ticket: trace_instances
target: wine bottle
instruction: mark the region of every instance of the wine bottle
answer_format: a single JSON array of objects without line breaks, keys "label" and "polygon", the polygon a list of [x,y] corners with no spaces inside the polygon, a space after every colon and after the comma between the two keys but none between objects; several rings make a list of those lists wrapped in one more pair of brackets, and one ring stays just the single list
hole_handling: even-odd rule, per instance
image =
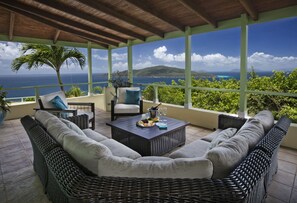
[{"label": "wine bottle", "polygon": [[158,110],[158,107],[163,103],[158,104],[158,105],[154,107],[153,105],[151,108],[153,110]]}]

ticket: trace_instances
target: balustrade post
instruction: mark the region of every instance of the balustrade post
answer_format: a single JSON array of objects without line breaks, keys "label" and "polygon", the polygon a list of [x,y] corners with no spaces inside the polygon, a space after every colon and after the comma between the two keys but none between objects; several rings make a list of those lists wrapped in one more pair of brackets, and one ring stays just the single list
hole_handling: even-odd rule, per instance
[{"label": "balustrade post", "polygon": [[158,103],[159,102],[158,93],[158,86],[153,85],[155,86],[153,86],[154,90],[154,97],[153,101],[154,103]]},{"label": "balustrade post", "polygon": [[39,87],[35,87],[35,102],[38,102],[38,99],[40,95]]}]

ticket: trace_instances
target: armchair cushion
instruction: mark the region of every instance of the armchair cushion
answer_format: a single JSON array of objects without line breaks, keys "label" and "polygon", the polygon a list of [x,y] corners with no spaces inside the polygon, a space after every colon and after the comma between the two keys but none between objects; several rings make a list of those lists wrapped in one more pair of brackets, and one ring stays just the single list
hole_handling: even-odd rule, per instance
[{"label": "armchair cushion", "polygon": [[127,104],[116,104],[114,107],[114,112],[117,113],[139,113],[140,111],[140,107],[139,105]]},{"label": "armchair cushion", "polygon": [[56,108],[56,106],[50,101],[53,99],[57,96],[61,97],[60,98],[67,107],[68,105],[66,98],[66,97],[63,91],[57,91],[59,92],[54,92],[46,95],[40,96],[40,98],[42,102],[44,108]]},{"label": "armchair cushion", "polygon": [[68,108],[68,107],[59,96],[55,96],[51,101],[54,106],[58,109],[64,110]]},{"label": "armchair cushion", "polygon": [[140,88],[138,87],[121,87],[123,88],[118,88],[117,91],[117,95],[118,99],[117,103],[123,103],[121,104],[125,103],[126,97],[126,90],[135,91],[140,91]]},{"label": "armchair cushion", "polygon": [[126,90],[126,93],[125,104],[134,104],[139,105],[140,99],[140,92],[138,89],[137,91],[133,90]]}]

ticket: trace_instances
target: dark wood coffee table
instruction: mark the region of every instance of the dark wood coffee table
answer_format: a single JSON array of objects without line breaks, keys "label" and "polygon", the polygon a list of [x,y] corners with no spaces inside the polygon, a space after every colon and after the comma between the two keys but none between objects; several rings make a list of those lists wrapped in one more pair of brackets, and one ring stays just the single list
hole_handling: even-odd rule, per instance
[{"label": "dark wood coffee table", "polygon": [[172,150],[181,145],[185,144],[185,127],[190,123],[167,117],[167,129],[159,129],[157,125],[149,128],[144,128],[136,126],[137,121],[141,120],[141,115],[137,116],[122,118],[107,123],[107,125],[111,126],[112,138],[134,150],[141,154],[143,156],[157,156],[162,155]]}]

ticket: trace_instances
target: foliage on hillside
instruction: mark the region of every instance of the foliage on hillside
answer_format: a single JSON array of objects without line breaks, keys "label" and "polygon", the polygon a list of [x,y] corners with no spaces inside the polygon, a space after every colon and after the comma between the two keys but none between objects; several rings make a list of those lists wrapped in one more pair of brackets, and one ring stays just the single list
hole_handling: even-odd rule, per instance
[{"label": "foliage on hillside", "polygon": [[[265,109],[272,111],[276,119],[280,118],[280,116],[285,115],[289,116],[296,124],[297,120],[297,97],[292,97],[278,96],[259,94],[248,94],[248,99],[247,103],[248,107],[248,115],[254,115],[259,111]],[[192,89],[192,103],[193,107],[198,108],[231,113],[237,113],[239,106],[239,92],[233,92],[212,91],[202,90],[198,90]],[[271,77],[259,77],[253,70],[250,74],[248,82],[248,90],[275,92],[297,93],[297,68],[288,75],[284,72],[280,71],[275,71]],[[240,90],[240,82],[234,79],[222,80],[218,80],[214,78],[212,80],[198,79],[192,78],[192,87],[216,88],[221,89],[231,89]],[[158,93],[160,102],[182,105],[184,104],[184,89],[180,88],[162,87],[158,87]],[[153,100],[154,93],[152,86],[148,86],[143,92],[144,99]],[[179,80],[178,82],[172,81],[172,87],[180,85],[184,86],[185,82],[184,80]]]},{"label": "foliage on hillside", "polygon": [[[164,66],[162,65],[157,66],[149,67],[137,70],[133,70],[133,76],[140,77],[184,77],[185,75],[185,70],[180,68]],[[192,76],[197,77],[209,77],[212,75],[209,73],[192,71]],[[121,73],[124,75],[128,75],[126,70],[119,73]]]}]

